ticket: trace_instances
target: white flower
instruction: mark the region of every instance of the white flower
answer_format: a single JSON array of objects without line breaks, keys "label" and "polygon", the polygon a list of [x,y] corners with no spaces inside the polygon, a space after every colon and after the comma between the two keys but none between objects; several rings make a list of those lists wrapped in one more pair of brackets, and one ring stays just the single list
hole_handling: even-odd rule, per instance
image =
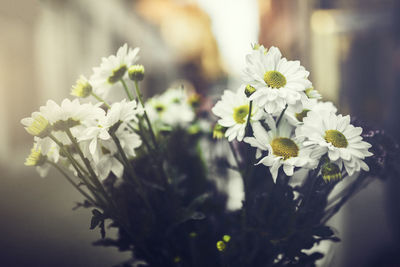
[{"label": "white flower", "polygon": [[107,116],[106,114],[104,125],[102,126],[109,127],[110,127],[119,122],[124,123],[128,123],[132,121],[136,122],[137,124],[138,120],[138,115],[142,115],[144,110],[143,108],[138,106],[135,100],[129,101],[128,103],[125,99],[120,102],[119,102],[112,104],[111,108],[107,111]]},{"label": "white flower", "polygon": [[139,59],[138,56],[139,48],[131,49],[133,48],[128,48],[128,44],[124,44],[123,46],[118,49],[116,55],[112,55],[107,58],[102,58],[102,63],[101,61],[100,67],[93,68],[93,74],[90,78],[90,83],[93,87],[93,91],[102,98],[107,99],[111,89],[116,89],[118,86],[118,89],[123,90],[120,81],[123,78],[125,82],[129,80],[127,72],[128,68],[135,63]]},{"label": "white flower", "polygon": [[95,169],[100,179],[103,180],[107,178],[111,172],[118,178],[122,178],[124,168],[121,162],[113,156],[110,154],[106,154],[101,157],[101,158],[99,163],[95,165]]},{"label": "white flower", "polygon": [[[125,133],[127,125],[133,122],[137,123],[138,121],[137,115],[141,115],[143,112],[143,108],[138,107],[135,100],[127,102],[125,99],[120,102],[114,103],[108,111],[106,115],[98,118],[98,123],[83,130],[78,139],[79,142],[86,141],[90,143],[83,146],[85,152],[89,151],[95,162],[98,163],[101,155],[99,154],[101,146],[105,146],[105,142],[97,142],[100,141],[111,140],[111,135],[109,134],[110,128],[119,123],[118,129],[116,129],[116,136],[125,138],[128,140],[120,140],[121,145],[126,143],[128,155],[135,155],[133,149],[141,145],[141,137],[134,133],[129,132]],[[116,148],[112,147],[107,149],[116,151]]]},{"label": "white flower", "polygon": [[283,110],[286,104],[294,108],[300,112],[304,102],[308,102],[308,98],[305,93],[306,89],[311,87],[311,83],[307,78],[310,73],[301,66],[299,61],[289,61],[285,58],[283,58],[279,49],[275,47],[271,47],[266,54],[264,49],[258,49],[254,50],[246,57],[247,65],[245,69],[243,79],[257,90],[248,99],[254,100],[259,106],[263,108],[269,113],[274,114]]},{"label": "white flower", "polygon": [[[230,142],[236,138],[238,141],[242,141],[245,135],[245,131],[248,119],[250,106],[250,102],[246,96],[244,92],[244,87],[242,86],[235,92],[225,90],[221,98],[212,109],[212,111],[216,116],[220,117],[218,124],[222,126],[227,128],[225,135]],[[250,121],[251,125],[255,121],[261,120],[263,114],[262,110],[253,105],[251,110]]]},{"label": "white flower", "polygon": [[296,129],[296,135],[305,139],[303,144],[313,149],[312,156],[318,159],[323,155],[327,153],[330,160],[337,165],[342,169],[343,164],[348,174],[351,175],[362,170],[368,171],[370,169],[363,160],[364,158],[373,155],[367,150],[372,146],[368,143],[363,141],[361,135],[362,131],[362,127],[355,127],[350,124],[350,116],[337,115],[328,111],[310,111],[303,120],[304,124],[300,126]]},{"label": "white flower", "polygon": [[41,177],[45,177],[48,173],[51,166],[48,162],[50,161],[56,163],[57,163],[60,157],[59,152],[59,148],[51,139],[47,137],[42,139],[35,137],[35,142],[28,157],[26,158],[25,165],[28,166],[36,166],[36,169]]},{"label": "white flower", "polygon": [[162,127],[162,125],[176,126],[180,126],[182,127],[187,125],[194,120],[195,114],[191,106],[189,105],[188,98],[186,91],[182,88],[171,88],[161,95],[157,95],[153,97],[146,102],[145,107],[151,122],[156,124],[156,127]]},{"label": "white flower", "polygon": [[301,143],[300,140],[293,136],[293,127],[283,119],[280,122],[278,129],[272,117],[267,117],[266,122],[270,130],[268,131],[262,126],[260,122],[253,123],[253,129],[254,137],[247,137],[243,140],[258,149],[257,158],[261,157],[261,151],[268,151],[268,155],[262,158],[257,164],[263,164],[266,166],[270,167],[271,174],[275,183],[277,178],[279,169],[282,165],[286,175],[291,176],[293,175],[295,167],[311,168],[315,168],[317,162],[310,158],[310,150],[304,148]]},{"label": "white flower", "polygon": [[99,107],[101,103],[94,105],[90,103],[81,104],[77,98],[72,101],[68,99],[64,99],[60,105],[51,100],[48,100],[45,106],[40,106],[40,113],[46,118],[55,129],[55,130],[59,130],[65,127],[69,128],[80,125],[91,125],[97,121],[105,112]]},{"label": "white flower", "polygon": [[26,131],[30,134],[34,136],[44,137],[45,136],[50,132],[50,125],[48,119],[43,116],[40,112],[33,112],[31,116],[23,119],[22,118],[21,122],[25,127]]},{"label": "white flower", "polygon": [[303,120],[307,115],[310,111],[321,112],[327,111],[336,114],[337,110],[337,109],[333,104],[332,102],[323,102],[318,101],[315,99],[310,99],[310,101],[306,102],[303,107],[303,110],[300,112],[296,112],[293,108],[289,107],[288,108],[285,112],[284,115],[287,119],[289,123],[295,126],[302,124]]}]

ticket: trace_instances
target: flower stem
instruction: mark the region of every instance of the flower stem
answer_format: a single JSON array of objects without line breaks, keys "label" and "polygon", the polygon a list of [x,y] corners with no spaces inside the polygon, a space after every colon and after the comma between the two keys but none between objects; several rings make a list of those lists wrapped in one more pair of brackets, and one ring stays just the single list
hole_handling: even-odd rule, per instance
[{"label": "flower stem", "polygon": [[140,103],[144,109],[144,117],[149,128],[150,133],[153,143],[156,149],[158,146],[154,132],[150,121],[147,114],[141,94],[139,87],[138,81],[136,79],[134,82],[135,84],[136,94]]},{"label": "flower stem", "polygon": [[251,118],[252,108],[253,101],[250,101],[249,106],[249,111],[246,124],[245,131],[245,136],[248,136],[250,133],[250,122]]},{"label": "flower stem", "polygon": [[288,106],[287,104],[286,104],[284,109],[282,111],[277,121],[276,126],[277,127],[278,127],[281,120],[283,116],[283,115],[285,112]]},{"label": "flower stem", "polygon": [[102,98],[93,92],[91,92],[91,95],[94,97],[100,102],[104,103],[105,106],[109,109],[112,107]]},{"label": "flower stem", "polygon": [[130,91],[129,90],[124,80],[122,79],[120,79],[120,83],[121,82],[128,97],[130,101],[134,100],[134,98]]},{"label": "flower stem", "polygon": [[48,163],[54,167],[70,182],[75,188],[76,189],[93,205],[96,206],[96,201],[87,193],[80,188],[72,179],[60,166],[55,163],[51,161],[47,161]]}]

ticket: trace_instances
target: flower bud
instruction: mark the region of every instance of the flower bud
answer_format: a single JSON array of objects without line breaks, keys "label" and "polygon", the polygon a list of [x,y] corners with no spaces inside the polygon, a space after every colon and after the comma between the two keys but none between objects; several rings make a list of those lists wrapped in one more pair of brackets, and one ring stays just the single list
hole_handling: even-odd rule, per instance
[{"label": "flower bud", "polygon": [[323,178],[325,182],[336,181],[334,180],[339,180],[343,177],[342,176],[339,166],[334,163],[330,162],[327,162],[323,164],[321,168],[321,173]]},{"label": "flower bud", "polygon": [[145,70],[143,65],[132,65],[128,70],[128,74],[130,79],[134,81],[142,81],[144,77]]},{"label": "flower bud", "polygon": [[79,76],[81,77],[76,81],[76,85],[73,86],[71,91],[71,95],[82,98],[85,98],[89,96],[92,92],[92,87],[88,80],[83,76]]},{"label": "flower bud", "polygon": [[254,87],[249,84],[245,87],[245,93],[247,97],[250,97],[256,90]]}]

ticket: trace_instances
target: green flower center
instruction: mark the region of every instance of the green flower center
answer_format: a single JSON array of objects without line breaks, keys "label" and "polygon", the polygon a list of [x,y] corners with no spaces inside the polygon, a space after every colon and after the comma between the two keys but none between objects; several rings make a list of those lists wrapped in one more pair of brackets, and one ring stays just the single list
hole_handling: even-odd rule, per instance
[{"label": "green flower center", "polygon": [[112,75],[111,74],[108,78],[108,82],[111,84],[113,84],[119,81],[124,75],[127,70],[127,66],[126,65],[122,65],[117,69],[113,70]]},{"label": "green flower center", "polygon": [[155,110],[159,113],[161,113],[165,110],[165,106],[161,104],[157,104],[154,106]]},{"label": "green flower center", "polygon": [[304,110],[299,113],[295,113],[295,115],[296,119],[300,122],[303,122],[303,120],[307,115],[307,113],[311,110],[307,109],[302,109]]},{"label": "green flower center", "polygon": [[331,143],[334,146],[338,148],[343,148],[347,147],[348,143],[348,142],[345,136],[340,132],[336,130],[329,130],[325,131],[325,139],[326,141]]},{"label": "green flower center", "polygon": [[249,112],[249,105],[244,105],[234,108],[233,118],[237,123],[242,124],[246,122],[246,118]]},{"label": "green flower center", "polygon": [[292,157],[297,157],[299,152],[299,149],[295,142],[289,138],[281,137],[277,138],[275,138],[271,143],[272,151],[273,149],[273,154],[277,156],[283,157],[284,160],[288,159]]},{"label": "green flower center", "polygon": [[267,71],[264,75],[264,80],[268,86],[274,88],[278,89],[286,85],[286,79],[284,75],[277,71]]}]

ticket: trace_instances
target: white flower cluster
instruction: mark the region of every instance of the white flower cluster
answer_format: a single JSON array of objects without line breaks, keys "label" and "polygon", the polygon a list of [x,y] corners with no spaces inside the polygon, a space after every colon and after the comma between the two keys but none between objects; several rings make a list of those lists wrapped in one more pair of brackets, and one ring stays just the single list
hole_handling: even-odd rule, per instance
[{"label": "white flower cluster", "polygon": [[[77,80],[76,85],[72,87],[71,95],[80,98],[94,97],[96,103],[83,103],[77,98],[73,100],[65,99],[60,105],[50,100],[30,117],[20,120],[28,132],[35,137],[33,148],[25,163],[29,166],[36,166],[41,176],[45,176],[51,165],[65,165],[77,175],[94,176],[90,173],[91,169],[100,180],[107,178],[112,172],[116,177],[122,177],[125,167],[130,166],[124,158],[128,159],[134,157],[142,142],[144,131],[152,131],[150,121],[156,124],[171,126],[185,126],[194,120],[195,114],[188,102],[186,91],[182,89],[170,89],[162,95],[154,97],[144,104],[141,98],[138,83],[144,76],[144,67],[140,65],[134,65],[138,59],[138,48],[132,49],[125,45],[118,49],[117,54],[102,59],[101,65],[93,69],[93,74],[89,80],[82,76]],[[128,100],[115,97],[119,93],[126,93]],[[150,117],[148,126],[143,122]],[[139,102],[133,99],[134,91]]]},{"label": "white flower cluster", "polygon": [[321,97],[308,79],[309,73],[298,61],[289,61],[282,56],[278,48],[272,47],[268,50],[262,46],[258,46],[246,57],[247,65],[244,70],[243,85],[235,92],[225,91],[222,97],[212,109],[213,113],[219,117],[218,126],[219,131],[223,131],[229,141],[237,140],[245,142],[258,149],[255,157],[259,158],[258,164],[263,164],[269,167],[275,182],[277,178],[279,169],[282,165],[284,173],[288,176],[293,176],[295,168],[314,169],[321,165],[322,176],[327,180],[342,178],[343,166],[348,175],[352,175],[356,172],[370,170],[362,159],[372,155],[368,150],[372,145],[363,141],[361,136],[362,128],[350,125],[350,117],[336,114],[337,110],[332,103],[319,101]]}]

